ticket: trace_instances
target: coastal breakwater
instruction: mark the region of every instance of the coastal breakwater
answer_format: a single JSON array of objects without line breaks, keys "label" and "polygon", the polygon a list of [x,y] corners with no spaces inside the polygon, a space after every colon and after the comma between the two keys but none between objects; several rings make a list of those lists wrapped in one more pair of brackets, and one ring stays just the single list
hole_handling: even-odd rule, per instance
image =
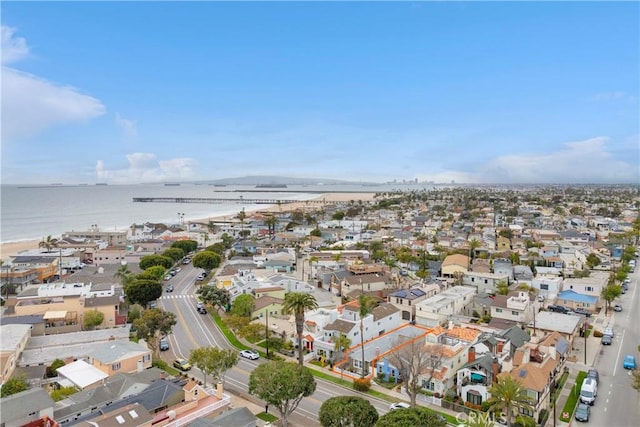
[{"label": "coastal breakwater", "polygon": [[[276,199],[253,199],[240,197],[238,198],[210,198],[188,197],[134,197],[132,202],[143,203],[186,203],[221,204],[237,203],[244,204],[263,204],[274,205],[281,204],[300,203],[300,200]],[[323,200],[310,200],[303,203],[323,203]]]}]

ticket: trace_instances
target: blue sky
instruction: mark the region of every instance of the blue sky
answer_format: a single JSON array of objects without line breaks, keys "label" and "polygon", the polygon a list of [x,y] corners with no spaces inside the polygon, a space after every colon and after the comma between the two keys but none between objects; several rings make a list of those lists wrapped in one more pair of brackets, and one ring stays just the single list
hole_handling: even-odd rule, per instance
[{"label": "blue sky", "polygon": [[2,183],[126,183],[201,180],[256,175],[268,175],[377,181],[408,180],[479,183],[636,183],[640,181],[639,97],[640,87],[640,5],[636,2],[385,2],[282,2],[52,2],[2,2]]}]

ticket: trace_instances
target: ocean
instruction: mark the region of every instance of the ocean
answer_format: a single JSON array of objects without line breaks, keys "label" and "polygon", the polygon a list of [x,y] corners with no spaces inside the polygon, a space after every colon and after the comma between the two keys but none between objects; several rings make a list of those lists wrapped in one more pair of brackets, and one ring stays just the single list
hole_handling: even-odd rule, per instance
[{"label": "ocean", "polygon": [[356,185],[290,185],[280,193],[277,188],[260,189],[252,185],[229,185],[223,187],[182,183],[178,185],[148,184],[134,185],[23,186],[0,185],[0,239],[2,243],[35,239],[40,240],[49,235],[58,238],[63,232],[86,230],[95,224],[102,230],[124,230],[136,223],[152,222],[178,224],[181,220],[185,221],[238,214],[243,208],[247,211],[269,209],[269,205],[231,202],[227,204],[163,203],[133,203],[133,197],[199,197],[236,199],[241,197],[249,199],[307,200],[319,197],[319,193],[342,192],[381,192],[397,190],[403,187],[416,189],[417,186],[382,185],[378,186]]}]

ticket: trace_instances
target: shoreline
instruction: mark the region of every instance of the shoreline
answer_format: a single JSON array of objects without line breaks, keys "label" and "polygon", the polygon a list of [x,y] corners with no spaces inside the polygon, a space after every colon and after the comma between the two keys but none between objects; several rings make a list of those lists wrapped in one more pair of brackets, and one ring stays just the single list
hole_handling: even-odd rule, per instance
[{"label": "shoreline", "polygon": [[[323,193],[312,199],[293,202],[282,205],[282,212],[289,212],[298,209],[318,209],[319,205],[307,202],[312,201],[324,200],[328,203],[336,203],[353,201],[370,201],[374,199],[375,193],[333,193]],[[38,249],[41,239],[27,239],[15,241],[0,242],[0,259],[4,259],[10,257],[18,255],[22,251]],[[187,223],[191,222],[195,223],[199,222],[218,221],[230,220],[236,217],[236,215],[222,215],[196,219],[186,221]],[[249,210],[244,212],[249,216],[258,212],[265,211],[272,211],[277,205],[266,205],[263,207]]]}]

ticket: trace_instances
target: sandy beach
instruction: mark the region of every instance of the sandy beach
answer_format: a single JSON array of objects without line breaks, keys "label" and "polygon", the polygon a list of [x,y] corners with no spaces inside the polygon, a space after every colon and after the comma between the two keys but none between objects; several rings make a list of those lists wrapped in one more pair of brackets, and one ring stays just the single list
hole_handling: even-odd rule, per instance
[{"label": "sandy beach", "polygon": [[[354,201],[370,201],[374,199],[375,193],[328,193],[321,194],[316,198],[311,200],[323,200],[327,203],[332,203]],[[21,252],[26,250],[35,249],[39,247],[40,240],[24,240],[26,241],[0,243],[0,258],[4,258],[14,256]],[[300,202],[290,203],[283,205],[282,210],[291,211],[298,209],[318,209],[320,206],[316,203],[307,203],[305,200]],[[207,222],[209,219],[214,220],[230,219],[234,217],[213,217],[200,220],[193,220],[190,222]],[[266,209],[260,209],[253,212],[263,211]],[[248,211],[247,213],[249,216],[252,212]]]}]

